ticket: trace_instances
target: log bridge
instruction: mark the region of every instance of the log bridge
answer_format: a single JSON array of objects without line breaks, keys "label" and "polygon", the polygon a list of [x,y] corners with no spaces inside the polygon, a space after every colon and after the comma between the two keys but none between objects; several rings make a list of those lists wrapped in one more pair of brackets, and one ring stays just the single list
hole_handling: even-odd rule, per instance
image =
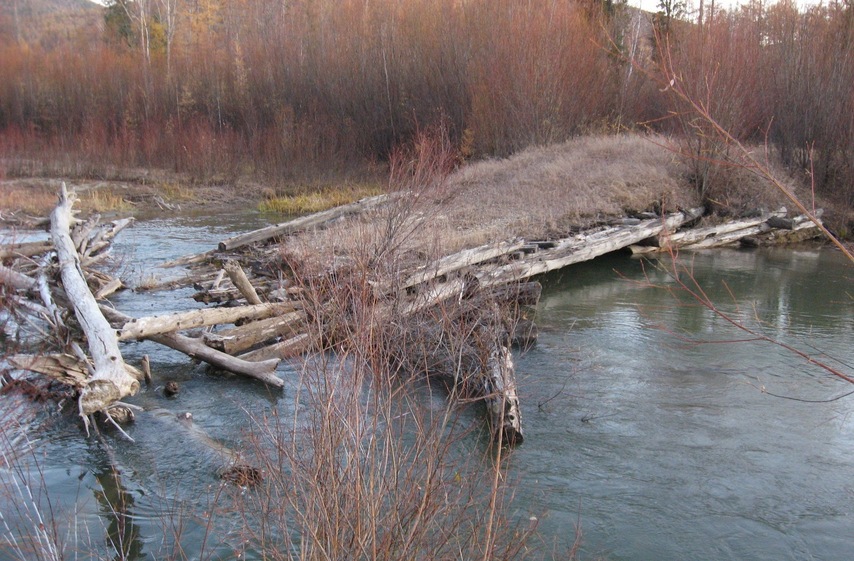
[{"label": "log bridge", "polygon": [[[408,194],[398,193],[374,197],[244,234],[221,241],[216,248],[160,265],[187,268],[184,277],[143,289],[156,290],[195,286],[194,300],[210,307],[148,317],[132,318],[111,306],[107,298],[125,286],[98,267],[108,254],[111,241],[132,219],[102,224],[97,216],[85,221],[76,220],[72,208],[74,197],[63,184],[58,204],[50,219],[51,241],[0,245],[0,288],[8,305],[4,316],[7,332],[11,324],[43,340],[28,347],[43,349],[48,339],[50,352],[18,352],[7,357],[7,368],[32,371],[57,379],[77,389],[79,414],[85,419],[95,412],[109,414],[151,377],[145,360],[141,370],[123,361],[120,350],[121,342],[146,339],[173,348],[222,370],[259,380],[275,389],[285,385],[276,372],[280,360],[318,349],[329,333],[317,333],[318,301],[305,298],[309,279],[286,279],[277,241],[308,229],[322,229],[350,215],[365,219]],[[432,323],[427,336],[442,342],[447,325],[474,325],[464,351],[465,373],[439,356],[426,361],[454,387],[464,383],[468,391],[484,401],[494,437],[506,444],[519,444],[524,437],[511,348],[512,341],[531,342],[533,330],[526,313],[537,304],[541,288],[531,277],[625,248],[639,254],[684,249],[698,249],[738,244],[748,245],[817,235],[817,226],[803,217],[787,218],[785,209],[715,226],[689,229],[705,212],[700,207],[659,216],[630,217],[598,225],[560,239],[542,240],[510,239],[471,248],[395,272],[393,277],[376,276],[371,282],[379,318],[410,318],[446,305],[443,315],[451,324]],[[346,275],[346,268],[335,266],[329,275]],[[79,342],[87,341],[88,355]]]}]

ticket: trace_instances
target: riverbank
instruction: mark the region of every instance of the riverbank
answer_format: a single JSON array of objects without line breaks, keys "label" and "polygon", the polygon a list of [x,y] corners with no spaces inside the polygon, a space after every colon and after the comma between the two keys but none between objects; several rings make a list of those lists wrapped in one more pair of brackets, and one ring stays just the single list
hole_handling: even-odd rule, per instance
[{"label": "riverbank", "polygon": [[[25,178],[0,178],[0,215],[5,223],[26,222],[27,217],[44,216],[52,209],[61,180],[82,195],[79,207],[86,213],[153,216],[187,212],[233,212],[237,209],[255,209],[296,194],[350,192],[354,200],[383,187],[394,189],[417,178],[430,184],[424,194],[448,204],[437,212],[430,229],[443,231],[441,245],[452,251],[515,235],[532,238],[558,237],[600,221],[647,212],[665,212],[696,207],[705,202],[715,217],[737,217],[761,209],[776,209],[789,203],[777,189],[748,169],[720,165],[711,170],[703,197],[691,178],[695,171],[693,163],[679,154],[679,145],[668,137],[632,135],[590,136],[551,146],[531,148],[508,158],[471,162],[457,167],[456,154],[446,153],[414,154],[390,181],[378,175],[339,182],[328,179],[271,188],[254,179],[237,179],[214,184],[191,184],[178,175],[162,171],[127,170],[111,179]],[[822,201],[816,205],[830,210],[824,218],[837,231],[845,235],[854,216],[853,210]],[[810,201],[812,196],[801,179],[790,176],[782,166],[772,166],[772,171],[796,192],[801,200]],[[330,205],[346,202],[345,198],[328,196]]]}]

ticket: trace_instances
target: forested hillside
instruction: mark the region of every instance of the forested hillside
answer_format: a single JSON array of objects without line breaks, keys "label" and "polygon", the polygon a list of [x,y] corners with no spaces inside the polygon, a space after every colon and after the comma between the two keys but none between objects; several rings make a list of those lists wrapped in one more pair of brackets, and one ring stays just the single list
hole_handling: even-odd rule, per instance
[{"label": "forested hillside", "polygon": [[59,166],[84,175],[131,167],[166,168],[206,181],[251,175],[273,182],[320,175],[346,176],[373,169],[417,132],[441,126],[461,159],[507,155],[528,146],[557,142],[581,134],[646,128],[687,135],[691,149],[702,158],[727,152],[663,82],[660,64],[671,66],[693,98],[739,140],[771,143],[794,170],[811,170],[819,191],[854,203],[854,9],[848,0],[799,11],[792,2],[754,3],[732,12],[707,7],[702,14],[685,14],[680,4],[664,0],[662,14],[645,14],[609,0],[300,0],[119,0],[105,8],[79,0],[13,0],[0,11],[0,174],[13,175]]}]

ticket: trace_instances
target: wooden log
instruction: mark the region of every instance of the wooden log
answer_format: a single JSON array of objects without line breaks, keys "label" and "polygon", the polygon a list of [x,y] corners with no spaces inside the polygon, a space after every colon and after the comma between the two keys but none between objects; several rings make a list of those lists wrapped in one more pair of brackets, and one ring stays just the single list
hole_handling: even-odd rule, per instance
[{"label": "wooden log", "polygon": [[235,355],[272,339],[283,336],[292,336],[297,332],[298,326],[305,321],[305,313],[301,311],[295,311],[285,314],[276,316],[262,320],[251,322],[241,326],[212,333],[205,334],[203,338],[207,345],[231,355]]},{"label": "wooden log", "polygon": [[72,217],[71,209],[73,201],[62,183],[59,203],[51,215],[51,237],[57,253],[63,287],[86,337],[95,371],[79,394],[79,413],[84,417],[96,411],[104,409],[113,403],[139,390],[139,382],[128,373],[118,346],[118,342],[115,332],[99,310],[95,299],[89,290],[80,267],[79,257],[70,236]]},{"label": "wooden log", "polygon": [[159,268],[170,268],[201,263],[211,260],[216,255],[217,251],[215,250],[209,250],[207,252],[180,257],[158,265]]},{"label": "wooden log", "polygon": [[[771,218],[785,215],[786,211],[784,208],[773,213],[751,218],[728,221],[724,223],[701,228],[688,229],[667,235],[660,236],[657,244],[646,246],[630,246],[632,253],[637,254],[652,253],[690,246],[694,244],[699,244],[694,248],[712,247],[717,244],[716,239],[726,240],[723,245],[736,242],[738,238],[757,233],[762,224]],[[744,231],[739,235],[734,233]]]},{"label": "wooden log", "polygon": [[523,239],[514,239],[494,244],[490,244],[463,250],[459,252],[442,258],[427,265],[420,267],[403,279],[400,283],[393,286],[388,286],[392,283],[383,283],[382,288],[386,290],[392,288],[405,289],[434,279],[476,264],[482,263],[489,260],[516,252],[526,245]]},{"label": "wooden log", "polygon": [[276,303],[224,308],[201,309],[156,316],[151,316],[140,318],[128,318],[127,322],[121,329],[118,337],[121,341],[133,339],[148,338],[154,335],[219,324],[231,324],[241,321],[262,319],[295,311],[296,307],[294,303]]},{"label": "wooden log", "polygon": [[501,285],[524,279],[581,262],[624,248],[665,231],[671,231],[686,223],[694,220],[703,214],[703,208],[697,208],[686,211],[670,214],[666,218],[642,221],[638,225],[612,227],[586,235],[579,235],[560,240],[556,247],[535,252],[518,261],[496,267],[484,268],[475,274],[483,288]]},{"label": "wooden log", "polygon": [[364,212],[375,208],[385,203],[390,199],[390,195],[385,194],[362,199],[353,203],[336,207],[331,209],[302,217],[232,237],[222,241],[218,245],[219,251],[228,251],[251,244],[268,240],[302,230],[319,227],[343,216]]},{"label": "wooden log", "polygon": [[[223,353],[205,345],[201,340],[188,337],[175,333],[152,334],[142,337],[179,351],[191,357],[205,362],[223,370],[260,380],[279,389],[284,386],[284,381],[274,374],[279,362],[278,358],[261,362],[251,362]],[[133,319],[113,309],[101,306],[102,313],[117,325],[125,325]]]},{"label": "wooden log", "polygon": [[26,242],[0,245],[0,260],[2,260],[19,257],[31,257],[45,253],[53,249],[51,241],[39,241],[37,242]]},{"label": "wooden log", "polygon": [[67,354],[27,355],[19,354],[8,357],[9,363],[15,368],[29,371],[53,378],[67,385],[80,389],[86,388],[89,376],[89,365],[77,357]]},{"label": "wooden log", "polygon": [[106,298],[113,294],[124,287],[124,286],[121,280],[117,278],[113,278],[105,284],[98,289],[94,296],[96,300],[101,300]]},{"label": "wooden log", "polygon": [[510,350],[505,346],[497,343],[490,354],[487,371],[484,375],[484,396],[494,437],[504,445],[517,445],[523,443],[524,437],[521,421],[521,412],[515,379],[515,368]]},{"label": "wooden log", "polygon": [[252,362],[262,362],[272,358],[283,359],[293,357],[306,352],[311,346],[311,337],[306,333],[302,333],[280,342],[270,345],[239,355],[238,358]]},{"label": "wooden log", "polygon": [[36,287],[36,281],[30,277],[0,264],[0,283],[10,287],[17,291],[28,291]]},{"label": "wooden log", "polygon": [[224,264],[224,269],[233,283],[238,289],[249,304],[257,305],[263,303],[256,291],[238,262],[234,260],[229,260]]}]

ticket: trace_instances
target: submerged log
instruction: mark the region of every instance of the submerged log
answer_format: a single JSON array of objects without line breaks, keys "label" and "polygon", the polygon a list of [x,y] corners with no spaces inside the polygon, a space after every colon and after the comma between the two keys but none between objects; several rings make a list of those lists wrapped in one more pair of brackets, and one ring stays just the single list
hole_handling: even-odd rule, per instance
[{"label": "submerged log", "polygon": [[79,410],[82,417],[106,408],[116,401],[139,392],[139,382],[128,373],[118,346],[118,340],[115,333],[100,311],[97,303],[89,289],[81,270],[79,257],[70,235],[72,216],[71,208],[73,201],[62,183],[59,203],[51,215],[51,237],[57,254],[62,282],[68,299],[87,339],[89,352],[93,362],[93,372],[79,396]]}]

